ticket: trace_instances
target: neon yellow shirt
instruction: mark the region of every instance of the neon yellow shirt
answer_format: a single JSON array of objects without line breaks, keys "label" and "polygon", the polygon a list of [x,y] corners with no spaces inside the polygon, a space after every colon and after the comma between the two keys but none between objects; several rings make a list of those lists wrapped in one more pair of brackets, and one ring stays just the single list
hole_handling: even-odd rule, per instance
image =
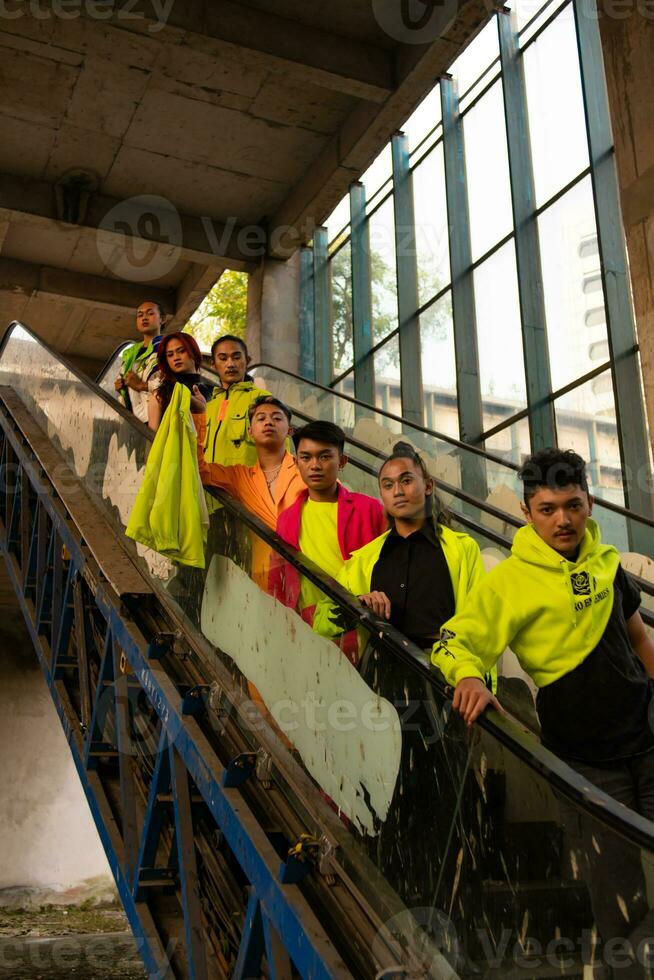
[{"label": "neon yellow shirt", "polygon": [[[307,499],[302,509],[299,542],[300,551],[333,578],[337,577],[344,563],[338,540],[337,525],[337,516],[338,506],[337,502],[330,503],[314,501]],[[300,599],[300,610],[316,604],[323,595],[319,589],[304,577],[302,577]]]}]

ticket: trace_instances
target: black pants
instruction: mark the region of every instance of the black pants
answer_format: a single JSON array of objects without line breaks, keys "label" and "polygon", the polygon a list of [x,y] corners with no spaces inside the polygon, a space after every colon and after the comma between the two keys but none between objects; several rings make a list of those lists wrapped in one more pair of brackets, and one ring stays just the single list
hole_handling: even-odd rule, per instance
[{"label": "black pants", "polygon": [[[654,909],[650,908],[640,848],[623,840],[619,835],[599,822],[565,804],[564,817],[572,853],[580,858],[581,870],[589,888],[595,921],[603,943],[602,959],[606,967],[604,975],[624,980],[654,977]],[[606,793],[648,819],[654,820],[654,751],[606,769],[576,762],[569,762],[580,774]],[[624,954],[625,945],[619,940],[629,940],[632,957]]]}]

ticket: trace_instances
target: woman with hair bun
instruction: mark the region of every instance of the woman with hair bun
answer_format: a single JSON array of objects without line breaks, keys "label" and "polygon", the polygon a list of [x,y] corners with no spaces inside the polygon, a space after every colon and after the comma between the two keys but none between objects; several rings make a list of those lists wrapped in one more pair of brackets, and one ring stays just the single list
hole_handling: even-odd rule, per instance
[{"label": "woman with hair bun", "polygon": [[157,353],[158,367],[162,381],[150,401],[148,408],[148,426],[156,431],[171,400],[175,384],[180,383],[189,389],[193,395],[193,389],[196,385],[204,399],[210,399],[215,386],[198,373],[202,362],[202,355],[198,344],[189,333],[175,332],[164,337],[160,342]]},{"label": "woman with hair bun", "polygon": [[[351,555],[339,576],[339,582],[375,614],[385,619],[423,649],[431,648],[439,634],[442,624],[459,609],[463,600],[484,573],[479,547],[469,535],[450,529],[434,490],[434,482],[419,454],[407,442],[398,442],[382,465],[378,475],[381,498],[389,520],[390,529]],[[317,610],[313,628],[327,636],[337,635],[341,630],[336,609],[330,603],[322,602]]]},{"label": "woman with hair bun", "polygon": [[[473,830],[477,796],[470,773],[464,726],[456,719],[448,723],[449,706],[426,677],[379,644],[376,632],[370,632],[359,665],[360,673],[376,695],[393,705],[399,720],[402,743],[398,772],[387,774],[388,783],[395,779],[391,802],[374,835],[366,839],[369,851],[379,870],[410,908],[422,906],[451,911],[451,898],[457,891],[457,855],[465,855],[459,894],[464,895],[475,876],[467,871],[477,858],[479,845]],[[389,622],[422,649],[430,650],[444,622],[457,610],[484,574],[480,549],[471,536],[451,529],[434,490],[434,482],[419,454],[407,443],[398,441],[378,472],[379,486],[390,529],[351,555],[338,577],[339,582],[373,613]],[[314,630],[333,639],[352,625],[341,621],[339,609],[325,599],[318,604],[314,620]],[[415,841],[430,841],[424,849],[416,848]],[[474,895],[468,896],[477,908],[480,896]]]}]

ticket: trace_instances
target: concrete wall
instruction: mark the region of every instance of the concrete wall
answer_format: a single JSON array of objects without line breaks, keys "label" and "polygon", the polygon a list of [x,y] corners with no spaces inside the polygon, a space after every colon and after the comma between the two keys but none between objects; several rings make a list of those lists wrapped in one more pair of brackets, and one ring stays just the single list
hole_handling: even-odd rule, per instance
[{"label": "concrete wall", "polygon": [[654,126],[652,122],[652,93],[654,89],[654,12],[645,5],[609,5],[607,1],[600,23],[625,228],[626,233],[650,433],[654,436]]},{"label": "concrete wall", "polygon": [[300,258],[298,250],[287,262],[266,258],[249,278],[247,340],[249,349],[254,361],[262,361],[297,372],[299,365],[299,288]]},{"label": "concrete wall", "polygon": [[0,905],[77,904],[87,900],[113,900],[116,896],[112,877],[59,721],[8,578],[4,561],[0,560]]}]

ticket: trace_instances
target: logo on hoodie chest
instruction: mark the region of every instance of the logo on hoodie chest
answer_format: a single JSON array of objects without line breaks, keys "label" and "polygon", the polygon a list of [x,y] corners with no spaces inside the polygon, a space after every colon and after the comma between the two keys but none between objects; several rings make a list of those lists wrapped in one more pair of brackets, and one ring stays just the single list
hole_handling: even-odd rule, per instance
[{"label": "logo on hoodie chest", "polygon": [[[570,578],[573,594],[581,596],[591,596],[591,577],[587,571],[581,571],[583,572],[571,573]],[[596,585],[596,581],[594,575],[592,578],[592,589],[594,592]]]},{"label": "logo on hoodie chest", "polygon": [[575,610],[579,612],[590,606],[603,601],[610,595],[610,588],[606,587],[600,591],[596,593],[597,585],[596,577],[591,575],[586,571],[569,574],[572,591],[574,596],[580,597],[575,603]]}]

